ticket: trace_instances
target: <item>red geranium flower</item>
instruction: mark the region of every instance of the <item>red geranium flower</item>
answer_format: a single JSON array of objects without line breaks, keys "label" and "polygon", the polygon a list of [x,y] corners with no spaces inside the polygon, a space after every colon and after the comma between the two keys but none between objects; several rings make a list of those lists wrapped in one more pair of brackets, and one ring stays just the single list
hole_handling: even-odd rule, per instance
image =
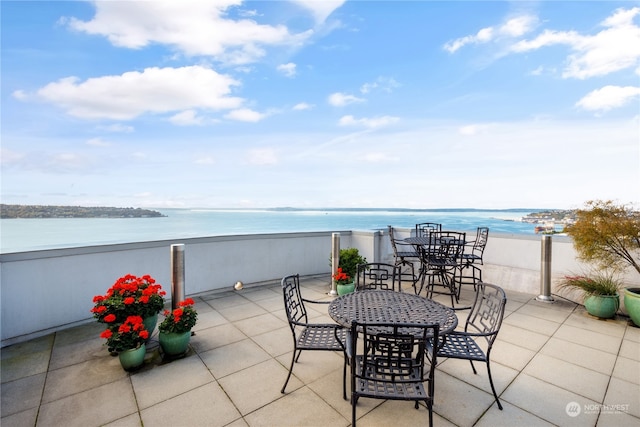
[{"label": "red geranium flower", "polygon": [[110,323],[114,322],[116,320],[116,316],[113,314],[109,314],[105,316],[104,319],[105,322]]}]

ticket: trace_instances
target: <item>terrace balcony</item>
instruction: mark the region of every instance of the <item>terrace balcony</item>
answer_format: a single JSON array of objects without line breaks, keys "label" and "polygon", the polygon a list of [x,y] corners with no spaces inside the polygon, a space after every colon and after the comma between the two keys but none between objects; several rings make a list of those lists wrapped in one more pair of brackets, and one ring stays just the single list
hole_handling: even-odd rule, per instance
[{"label": "terrace balcony", "polygon": [[[157,242],[2,255],[2,280],[1,425],[6,426],[50,425],[173,426],[209,425],[214,426],[346,426],[350,424],[350,403],[342,399],[342,356],[326,352],[304,352],[294,370],[285,395],[280,393],[290,362],[292,346],[278,278],[291,273],[301,273],[304,297],[328,300],[330,235],[318,233],[296,235],[195,239],[186,242],[187,295],[195,298],[199,317],[187,356],[168,363],[161,361],[156,332],[151,339],[144,368],[132,373],[123,371],[117,358],[110,356],[98,335],[103,327],[87,317],[92,295],[102,293],[119,275],[149,273],[164,283],[169,283],[167,242]],[[556,297],[554,304],[536,301],[540,272],[511,260],[515,244],[531,267],[540,261],[538,240],[491,235],[486,254],[485,280],[504,287],[509,297],[504,322],[492,354],[492,375],[505,410],[496,408],[484,367],[474,376],[467,361],[441,359],[436,371],[434,417],[435,426],[556,425],[637,426],[640,422],[640,328],[634,327],[624,315],[603,322],[588,315],[580,304]],[[414,410],[412,403],[361,399],[357,405],[360,426],[413,425],[426,423],[427,409]],[[372,260],[388,258],[384,233],[342,232],[343,246],[356,246]],[[570,242],[564,247],[561,239],[554,249],[554,265],[571,268]],[[255,257],[275,245],[286,260],[281,266],[270,256]],[[20,323],[29,323],[30,317],[37,317],[40,329],[19,331]],[[326,312],[310,310],[314,321],[331,321]],[[68,302],[59,306],[45,299],[58,293]],[[238,278],[246,283],[242,292],[231,288]],[[44,313],[30,307],[45,297]],[[34,277],[49,278],[39,286],[30,287]],[[82,318],[74,320],[74,305],[81,305]],[[88,289],[79,286],[77,276],[86,281]],[[219,278],[200,283],[198,276]],[[9,303],[20,301],[17,312]],[[466,312],[458,312],[463,321]]]}]

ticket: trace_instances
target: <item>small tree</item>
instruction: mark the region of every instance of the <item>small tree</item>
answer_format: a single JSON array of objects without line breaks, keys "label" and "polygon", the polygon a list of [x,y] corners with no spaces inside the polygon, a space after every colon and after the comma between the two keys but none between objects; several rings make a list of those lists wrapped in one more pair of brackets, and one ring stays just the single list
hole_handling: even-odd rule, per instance
[{"label": "small tree", "polygon": [[602,268],[613,268],[620,269],[631,266],[640,274],[640,212],[634,211],[629,207],[622,205],[617,205],[611,201],[586,201],[585,208],[576,211],[576,222],[564,228],[567,234],[573,238],[574,247],[583,261],[592,262]]}]

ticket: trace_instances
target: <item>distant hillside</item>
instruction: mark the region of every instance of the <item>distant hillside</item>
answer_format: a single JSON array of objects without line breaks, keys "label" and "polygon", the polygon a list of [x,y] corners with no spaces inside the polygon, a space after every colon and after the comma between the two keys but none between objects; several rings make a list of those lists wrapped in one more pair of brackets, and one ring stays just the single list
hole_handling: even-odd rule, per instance
[{"label": "distant hillside", "polygon": [[19,218],[139,218],[164,217],[160,212],[139,208],[93,207],[69,206],[26,205],[16,205],[0,204],[0,218],[4,219]]}]

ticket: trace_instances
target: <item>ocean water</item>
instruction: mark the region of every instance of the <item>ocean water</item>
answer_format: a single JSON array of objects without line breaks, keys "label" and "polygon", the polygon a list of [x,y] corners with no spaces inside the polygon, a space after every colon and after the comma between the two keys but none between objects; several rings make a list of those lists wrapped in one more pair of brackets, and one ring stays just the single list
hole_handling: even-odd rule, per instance
[{"label": "ocean water", "polygon": [[313,231],[334,231],[386,229],[387,225],[412,228],[419,222],[437,222],[443,224],[443,230],[452,230],[474,232],[477,226],[488,226],[491,232],[521,234],[534,234],[534,225],[520,222],[521,217],[538,210],[532,209],[487,210],[461,209],[413,210],[319,210],[240,210],[218,209],[155,209],[166,216],[159,218],[118,218],[0,219],[0,253],[109,244],[226,235]]}]

